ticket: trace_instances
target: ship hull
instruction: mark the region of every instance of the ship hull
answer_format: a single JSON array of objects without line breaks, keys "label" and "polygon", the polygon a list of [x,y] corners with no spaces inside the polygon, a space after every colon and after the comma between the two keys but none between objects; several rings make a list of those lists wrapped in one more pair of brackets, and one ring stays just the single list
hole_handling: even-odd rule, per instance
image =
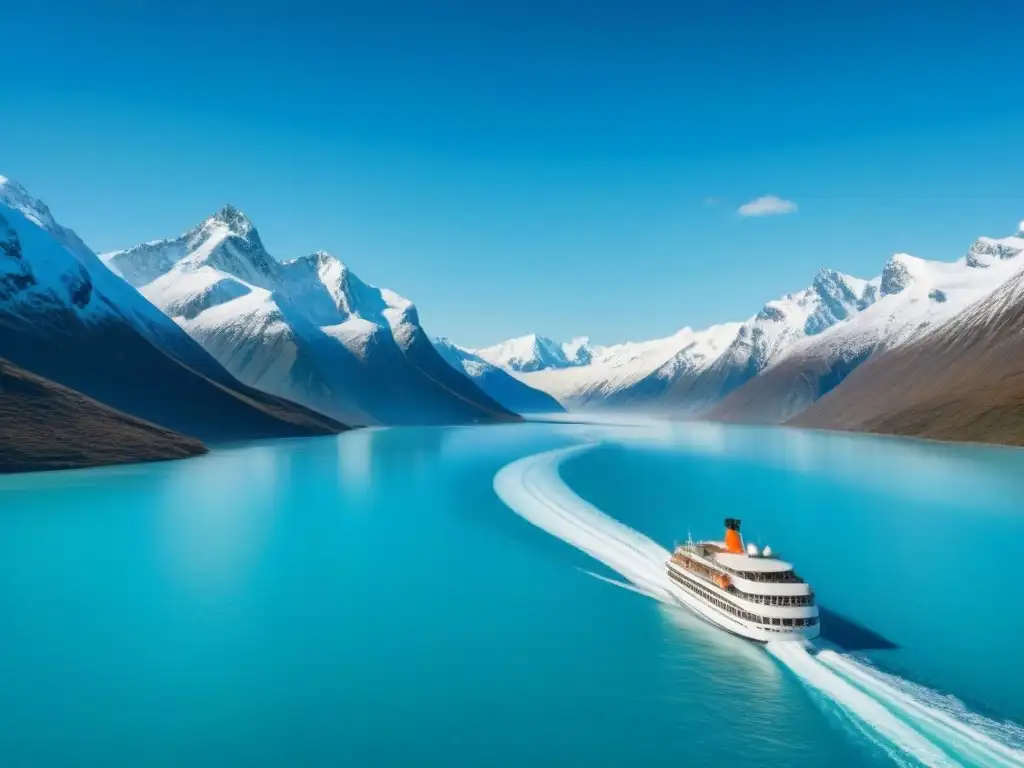
[{"label": "ship hull", "polygon": [[763,644],[774,641],[791,641],[804,642],[814,639],[819,635],[820,625],[816,624],[809,627],[777,630],[762,628],[747,622],[733,618],[688,592],[670,580],[671,593],[676,602],[689,609],[699,617],[711,625],[747,640]]}]

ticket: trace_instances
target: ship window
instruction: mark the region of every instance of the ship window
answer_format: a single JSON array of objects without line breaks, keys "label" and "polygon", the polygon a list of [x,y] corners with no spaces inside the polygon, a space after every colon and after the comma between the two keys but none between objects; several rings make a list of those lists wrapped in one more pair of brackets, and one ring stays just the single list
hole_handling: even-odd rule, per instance
[{"label": "ship window", "polygon": [[772,620],[772,624],[775,626],[779,626],[781,623],[779,618],[773,616]]},{"label": "ship window", "polygon": [[784,620],[783,618],[783,626],[793,626],[793,619],[789,618],[785,618]]}]

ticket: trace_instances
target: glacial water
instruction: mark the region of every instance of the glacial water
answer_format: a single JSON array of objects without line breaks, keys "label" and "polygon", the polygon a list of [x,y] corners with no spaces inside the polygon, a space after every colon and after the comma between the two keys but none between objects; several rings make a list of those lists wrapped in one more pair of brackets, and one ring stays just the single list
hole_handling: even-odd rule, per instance
[{"label": "glacial water", "polygon": [[[1024,452],[783,430],[691,425],[526,424],[495,427],[380,430],[228,448],[185,462],[0,478],[0,765],[657,765],[680,762],[723,765],[1024,765],[1024,663],[1024,588],[1018,551],[1024,541]],[[758,646],[723,633],[666,600],[661,561],[676,539],[719,536],[723,516],[741,517],[747,539],[772,545],[812,583],[825,610],[823,637],[807,648],[789,644]]]}]

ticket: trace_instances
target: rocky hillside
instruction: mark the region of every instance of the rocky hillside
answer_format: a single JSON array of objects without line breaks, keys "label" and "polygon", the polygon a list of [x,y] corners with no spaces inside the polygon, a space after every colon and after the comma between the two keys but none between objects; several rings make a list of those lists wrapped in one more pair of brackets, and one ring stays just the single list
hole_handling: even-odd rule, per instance
[{"label": "rocky hillside", "polygon": [[30,373],[4,360],[0,362],[0,472],[18,472],[185,458],[205,453],[206,448],[199,442],[115,410],[66,387]]}]

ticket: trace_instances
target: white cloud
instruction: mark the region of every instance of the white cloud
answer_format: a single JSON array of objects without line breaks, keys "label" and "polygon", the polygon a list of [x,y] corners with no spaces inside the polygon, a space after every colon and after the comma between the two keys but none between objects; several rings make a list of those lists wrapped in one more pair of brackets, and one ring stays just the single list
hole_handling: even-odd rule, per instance
[{"label": "white cloud", "polygon": [[772,195],[767,195],[755,199],[740,206],[737,213],[745,217],[756,216],[781,215],[795,212],[799,209],[795,202]]}]

